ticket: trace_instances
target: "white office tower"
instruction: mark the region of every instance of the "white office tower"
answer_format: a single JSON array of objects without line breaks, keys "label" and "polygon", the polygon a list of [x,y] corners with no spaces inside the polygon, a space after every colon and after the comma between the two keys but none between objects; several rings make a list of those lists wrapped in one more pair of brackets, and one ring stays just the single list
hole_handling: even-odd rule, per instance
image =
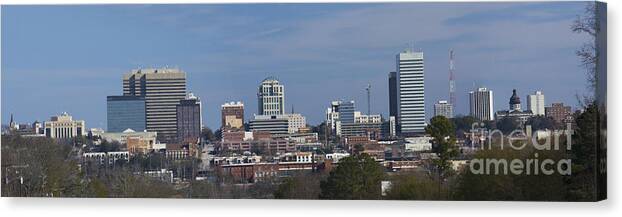
[{"label": "white office tower", "polygon": [[398,54],[396,58],[397,65],[398,83],[398,123],[400,127],[402,135],[413,135],[425,133],[425,120],[424,75],[424,63],[423,52],[415,52],[412,50],[407,50]]},{"label": "white office tower", "polygon": [[177,105],[186,98],[186,73],[178,69],[164,68],[158,69],[141,69],[133,70],[123,76],[123,95],[143,96],[145,98],[146,120],[146,130],[152,132],[157,132],[160,139],[167,142],[174,140],[177,136]]},{"label": "white office tower", "polygon": [[528,100],[528,109],[531,110],[534,115],[545,115],[545,98],[541,91],[536,91],[532,94],[527,96]]},{"label": "white office tower", "polygon": [[284,86],[280,84],[276,78],[272,77],[268,77],[262,81],[258,89],[258,111],[259,115],[280,115],[284,114]]},{"label": "white office tower", "polygon": [[326,122],[327,126],[330,126],[331,130],[331,132],[335,133],[338,132],[337,129],[340,124],[339,121],[339,108],[341,104],[341,101],[332,101],[330,106],[326,111]]},{"label": "white office tower", "polygon": [[442,100],[434,104],[434,116],[444,116],[447,118],[453,118],[453,108],[452,104],[448,103],[448,101]]},{"label": "white office tower", "polygon": [[483,121],[494,120],[493,103],[493,92],[485,88],[478,88],[477,90],[471,91],[469,93],[470,115],[478,119]]}]

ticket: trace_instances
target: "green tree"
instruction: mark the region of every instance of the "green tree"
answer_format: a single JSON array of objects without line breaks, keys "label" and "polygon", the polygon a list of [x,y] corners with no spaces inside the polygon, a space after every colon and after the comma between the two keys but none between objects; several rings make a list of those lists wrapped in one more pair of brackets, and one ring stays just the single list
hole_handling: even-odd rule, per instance
[{"label": "green tree", "polygon": [[76,153],[71,144],[59,144],[55,140],[47,138],[25,138],[15,135],[13,136],[2,136],[2,149],[1,154],[2,178],[3,182],[2,191],[2,196],[23,196],[46,197],[79,197],[84,196],[86,188],[81,180],[81,175],[78,169],[78,163],[75,157]]},{"label": "green tree", "polygon": [[208,127],[204,127],[203,129],[202,127],[201,134],[202,138],[206,141],[217,141],[216,136],[213,131],[209,128]]},{"label": "green tree", "polygon": [[558,128],[555,122],[552,118],[548,117],[540,116],[535,116],[531,118],[524,124],[527,125],[531,125],[533,131],[540,130],[546,130],[544,129],[552,130]]},{"label": "green tree", "polygon": [[344,200],[349,199],[353,200],[370,199],[381,199],[381,188],[380,184],[385,176],[383,167],[367,154],[361,154],[348,157],[341,159],[339,165],[332,171],[330,173],[326,180],[322,181],[320,185],[321,190],[320,199],[340,199]]},{"label": "green tree", "polygon": [[327,137],[328,135],[330,139],[330,133],[331,133],[330,129],[327,129],[327,127],[326,122],[322,122],[322,123],[316,126],[312,126],[311,128],[312,132],[317,133],[318,135],[318,140],[321,142],[323,142],[327,140],[326,136]]},{"label": "green tree", "polygon": [[220,141],[222,138],[222,129],[217,129],[214,133],[215,140],[213,141]]},{"label": "green tree", "polygon": [[429,178],[422,174],[418,175],[400,175],[394,178],[392,181],[391,187],[387,194],[385,198],[392,200],[435,200],[439,199],[437,190],[439,183]]},{"label": "green tree", "polygon": [[506,117],[498,120],[497,120],[495,124],[496,128],[505,134],[509,134],[513,131],[517,129],[520,129],[520,125],[518,123],[514,118]]},{"label": "green tree", "polygon": [[585,108],[584,112],[575,114],[575,118],[577,127],[572,137],[572,148],[570,152],[572,160],[572,174],[569,185],[569,199],[574,200],[594,200],[596,196],[596,184],[594,178],[596,174],[596,156],[598,137],[598,108],[596,104],[592,103]]},{"label": "green tree", "polygon": [[[563,201],[566,193],[564,182],[564,176],[557,173],[547,175],[540,173],[536,175],[532,172],[530,175],[522,174],[514,174],[508,170],[506,175],[503,167],[497,167],[482,163],[484,164],[470,165],[468,169],[458,175],[452,196],[453,200],[482,201],[480,200],[491,201],[503,200],[506,201]],[[497,147],[491,149],[481,150],[476,154],[472,160],[481,160],[485,162],[492,160],[509,160],[517,159],[524,162],[528,159],[533,159],[535,153],[539,153],[539,159],[551,159],[556,162],[565,157],[564,151],[550,151],[546,152],[534,150],[533,148],[526,148],[523,150],[506,149],[502,150]],[[471,165],[475,171],[484,171],[484,173],[475,172],[471,170]],[[486,169],[479,168],[480,166]]]},{"label": "green tree", "polygon": [[472,116],[455,116],[455,117],[451,119],[451,120],[456,128],[456,131],[459,132],[470,132],[473,126],[472,127],[473,123],[474,123],[478,121],[477,118],[476,118]]},{"label": "green tree", "polygon": [[435,116],[430,120],[430,124],[426,128],[426,133],[430,135],[433,139],[433,150],[437,155],[438,157],[432,160],[433,166],[439,182],[438,190],[439,198],[441,193],[441,187],[445,179],[453,173],[452,169],[451,160],[457,156],[459,152],[455,144],[456,143],[455,132],[455,125],[444,116]]},{"label": "green tree", "polygon": [[320,192],[320,182],[322,177],[323,177],[321,173],[295,173],[293,176],[284,178],[277,188],[273,195],[277,199],[318,199]]}]

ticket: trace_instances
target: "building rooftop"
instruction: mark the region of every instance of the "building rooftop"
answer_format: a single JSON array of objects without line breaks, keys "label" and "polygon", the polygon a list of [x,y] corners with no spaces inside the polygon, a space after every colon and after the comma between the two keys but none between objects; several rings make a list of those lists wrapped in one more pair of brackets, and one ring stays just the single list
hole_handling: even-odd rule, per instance
[{"label": "building rooftop", "polygon": [[265,84],[279,84],[279,80],[276,77],[272,76],[268,76],[270,77],[267,77],[260,83]]},{"label": "building rooftop", "polygon": [[235,102],[231,101],[233,102],[227,102],[220,106],[223,107],[235,107],[244,106],[244,104],[240,101]]}]

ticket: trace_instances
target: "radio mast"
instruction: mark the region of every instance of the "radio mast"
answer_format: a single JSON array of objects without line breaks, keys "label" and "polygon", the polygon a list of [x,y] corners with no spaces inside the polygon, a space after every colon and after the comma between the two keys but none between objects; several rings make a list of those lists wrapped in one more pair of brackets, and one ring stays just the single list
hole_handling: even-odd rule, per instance
[{"label": "radio mast", "polygon": [[454,112],[455,113],[456,104],[455,87],[455,77],[454,72],[455,68],[454,63],[454,53],[453,49],[450,49],[449,54],[449,96],[451,105]]}]

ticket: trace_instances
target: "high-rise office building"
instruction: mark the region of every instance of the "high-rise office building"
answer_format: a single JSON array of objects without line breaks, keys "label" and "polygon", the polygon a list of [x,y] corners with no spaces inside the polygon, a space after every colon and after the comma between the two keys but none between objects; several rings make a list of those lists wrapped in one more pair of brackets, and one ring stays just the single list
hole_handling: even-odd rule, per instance
[{"label": "high-rise office building", "polygon": [[453,107],[448,101],[442,100],[443,101],[438,101],[438,102],[434,104],[434,116],[444,116],[447,118],[453,118]]},{"label": "high-rise office building", "polygon": [[145,98],[142,96],[128,96],[107,96],[107,132],[122,132],[127,129],[131,129],[138,132],[143,132],[146,128],[146,119]]},{"label": "high-rise office building", "polygon": [[397,73],[395,72],[389,72],[388,80],[389,82],[389,116],[397,117],[398,113],[398,92]]},{"label": "high-rise office building", "polygon": [[527,102],[528,104],[528,109],[531,110],[534,115],[545,115],[545,97],[543,93],[542,95],[542,91],[536,91],[532,94],[527,96],[528,100]]},{"label": "high-rise office building", "polygon": [[426,124],[425,121],[424,72],[424,61],[423,52],[415,52],[412,50],[407,50],[398,54],[396,57],[398,92],[398,123],[401,135],[415,135],[424,133]]},{"label": "high-rise office building", "polygon": [[399,125],[397,124],[398,116],[398,88],[399,84],[397,82],[397,72],[389,72],[388,76],[389,86],[388,84],[389,90],[389,119],[393,118],[394,120],[394,125],[392,125],[394,132],[393,131],[393,136],[397,135]]},{"label": "high-rise office building", "polygon": [[383,122],[382,121],[381,129],[382,137],[386,139],[391,139],[396,137],[396,118],[392,116],[388,118],[390,119]]},{"label": "high-rise office building", "polygon": [[240,130],[244,130],[244,104],[241,102],[232,102],[221,105],[221,129],[224,131]]},{"label": "high-rise office building", "polygon": [[469,92],[470,115],[478,119],[483,121],[494,120],[493,103],[493,94],[492,90],[488,90],[487,88],[477,88],[479,89]]},{"label": "high-rise office building", "polygon": [[341,103],[339,106],[339,120],[341,124],[345,124],[354,123],[355,121],[355,102],[353,101],[346,101]]},{"label": "high-rise office building", "polygon": [[326,111],[326,122],[327,126],[330,126],[331,132],[336,134],[336,133],[340,131],[340,117],[339,113],[341,104],[343,102],[339,101],[332,101],[330,106]]},{"label": "high-rise office building", "polygon": [[284,114],[284,98],[284,85],[280,84],[276,78],[272,77],[268,77],[262,81],[258,89],[258,113],[261,115],[280,115]]},{"label": "high-rise office building", "polygon": [[178,141],[195,141],[199,138],[201,134],[202,122],[201,102],[199,98],[195,96],[190,92],[187,97],[181,101],[176,107],[177,117],[177,137]]},{"label": "high-rise office building", "polygon": [[45,130],[44,131],[46,136],[52,138],[72,138],[78,136],[86,136],[85,129],[85,121],[81,120],[73,120],[71,116],[66,113],[62,113],[61,115],[51,117],[50,121],[45,121],[44,126]]},{"label": "high-rise office building", "polygon": [[176,107],[180,101],[184,99],[186,95],[186,73],[178,69],[163,68],[159,69],[143,69],[133,70],[123,76],[123,95],[142,96],[145,98],[146,112],[146,128],[148,131],[157,132],[159,139],[165,142],[175,141],[177,134],[177,116]]}]

